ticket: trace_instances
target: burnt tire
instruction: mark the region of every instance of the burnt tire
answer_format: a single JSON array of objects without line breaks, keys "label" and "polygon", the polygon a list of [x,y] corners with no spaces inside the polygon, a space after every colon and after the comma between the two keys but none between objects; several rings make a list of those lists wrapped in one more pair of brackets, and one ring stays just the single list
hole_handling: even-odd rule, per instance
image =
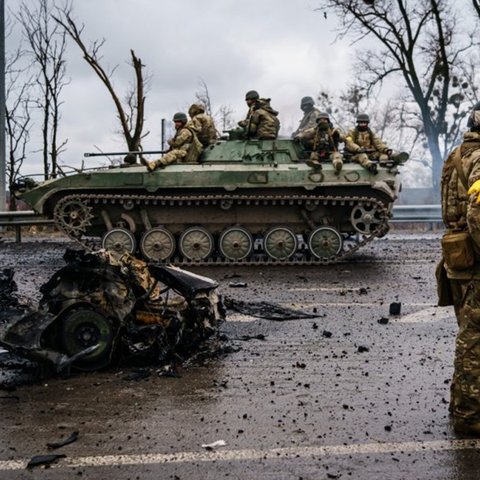
[{"label": "burnt tire", "polygon": [[70,357],[74,356],[86,349],[93,346],[99,345],[94,351],[78,358],[72,363],[72,367],[78,370],[85,371],[92,371],[104,368],[110,363],[114,340],[114,329],[111,321],[99,312],[87,307],[81,307],[72,309],[65,313],[61,321],[60,334],[61,350]]}]

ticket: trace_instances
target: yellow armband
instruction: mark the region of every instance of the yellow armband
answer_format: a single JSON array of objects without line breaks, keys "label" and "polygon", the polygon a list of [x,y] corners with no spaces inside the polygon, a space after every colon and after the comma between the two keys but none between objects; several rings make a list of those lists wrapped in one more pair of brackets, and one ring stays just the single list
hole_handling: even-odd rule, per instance
[{"label": "yellow armband", "polygon": [[480,180],[476,180],[469,189],[467,193],[469,195],[473,195],[473,194],[477,195],[477,203],[480,203]]}]

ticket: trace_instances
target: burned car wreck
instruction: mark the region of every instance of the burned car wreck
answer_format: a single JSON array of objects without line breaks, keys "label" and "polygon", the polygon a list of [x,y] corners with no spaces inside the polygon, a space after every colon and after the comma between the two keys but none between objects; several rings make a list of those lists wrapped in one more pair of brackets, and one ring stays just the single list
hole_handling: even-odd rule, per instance
[{"label": "burned car wreck", "polygon": [[[39,289],[42,296],[37,308],[28,308],[13,301],[2,305],[3,324],[0,328],[0,345],[15,355],[32,360],[51,369],[55,373],[68,373],[71,368],[82,371],[91,371],[103,368],[117,360],[137,358],[155,363],[166,363],[174,357],[178,359],[187,358],[199,344],[213,334],[225,316],[222,304],[216,292],[217,282],[172,266],[150,265],[126,253],[119,260],[105,251],[90,253],[68,249],[63,257],[67,265],[60,269]],[[4,274],[4,293],[12,293],[16,288],[12,286],[13,275],[10,270]]]}]

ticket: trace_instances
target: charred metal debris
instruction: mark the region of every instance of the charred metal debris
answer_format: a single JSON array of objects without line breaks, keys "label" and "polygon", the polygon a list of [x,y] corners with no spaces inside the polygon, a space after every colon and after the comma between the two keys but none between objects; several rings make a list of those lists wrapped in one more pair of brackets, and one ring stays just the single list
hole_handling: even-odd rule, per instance
[{"label": "charred metal debris", "polygon": [[16,290],[13,270],[7,269],[0,273],[0,346],[16,355],[49,367],[56,373],[69,373],[70,369],[89,371],[100,369],[118,360],[135,358],[157,364],[164,364],[174,359],[178,362],[190,357],[202,342],[218,331],[217,326],[226,318],[223,306],[216,292],[218,282],[175,267],[150,265],[128,254],[116,259],[106,251],[88,253],[78,250],[67,250],[64,256],[67,265],[58,271],[39,289],[42,296],[37,308],[20,304],[14,294]]}]

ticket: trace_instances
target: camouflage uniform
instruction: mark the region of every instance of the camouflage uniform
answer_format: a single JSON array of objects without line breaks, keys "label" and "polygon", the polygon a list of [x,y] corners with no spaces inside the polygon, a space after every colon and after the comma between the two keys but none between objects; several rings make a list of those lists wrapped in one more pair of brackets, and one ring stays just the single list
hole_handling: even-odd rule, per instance
[{"label": "camouflage uniform", "polygon": [[298,128],[292,134],[292,138],[294,138],[302,135],[302,133],[310,129],[315,128],[317,119],[320,113],[320,112],[317,108],[313,107],[312,109],[305,113],[299,124]]},{"label": "camouflage uniform", "polygon": [[253,138],[263,140],[273,139],[277,138],[280,125],[279,119],[277,118],[278,114],[270,105],[270,99],[258,99],[249,109],[246,119],[238,122],[238,125],[244,128],[247,139]]},{"label": "camouflage uniform", "polygon": [[[471,268],[456,270],[445,266],[450,285],[459,330],[456,341],[454,372],[451,388],[451,396],[450,409],[453,415],[455,430],[459,433],[469,433],[480,434],[480,254],[480,206],[475,195],[467,195],[467,189],[476,181],[480,179],[480,131],[465,132],[463,143],[452,152],[444,164],[442,176],[442,214],[445,225],[449,231],[467,231],[472,241],[477,260]],[[461,165],[467,184],[466,189],[454,163],[454,156],[459,148]]]},{"label": "camouflage uniform", "polygon": [[202,144],[201,144],[192,128],[184,125],[177,130],[175,136],[167,142],[170,146],[169,151],[161,158],[147,163],[147,168],[151,171],[157,168],[162,168],[170,164],[177,162],[196,162],[202,151]]},{"label": "camouflage uniform", "polygon": [[200,104],[192,104],[188,112],[192,120],[186,125],[189,127],[195,132],[203,147],[205,147],[216,142],[217,138],[217,131],[213,120],[211,116],[205,114],[205,108]]},{"label": "camouflage uniform", "polygon": [[[319,129],[317,126],[314,130],[313,144],[312,147],[313,150],[310,156],[310,160],[306,162],[311,167],[321,168],[320,162],[327,160],[331,161],[336,171],[338,172],[342,169],[343,163],[343,156],[338,150],[339,143],[344,141],[344,137],[340,129],[329,127],[325,130]],[[302,135],[311,135],[311,128],[309,131],[305,131]]]},{"label": "camouflage uniform", "polygon": [[[390,150],[378,135],[377,135],[369,128],[365,131],[361,131],[356,127],[348,132],[345,139],[346,147],[347,151],[355,154],[352,158],[353,160],[368,169],[373,163],[371,159],[377,160],[380,162],[385,162],[389,160],[388,152]],[[367,153],[363,150],[373,150]]]}]

